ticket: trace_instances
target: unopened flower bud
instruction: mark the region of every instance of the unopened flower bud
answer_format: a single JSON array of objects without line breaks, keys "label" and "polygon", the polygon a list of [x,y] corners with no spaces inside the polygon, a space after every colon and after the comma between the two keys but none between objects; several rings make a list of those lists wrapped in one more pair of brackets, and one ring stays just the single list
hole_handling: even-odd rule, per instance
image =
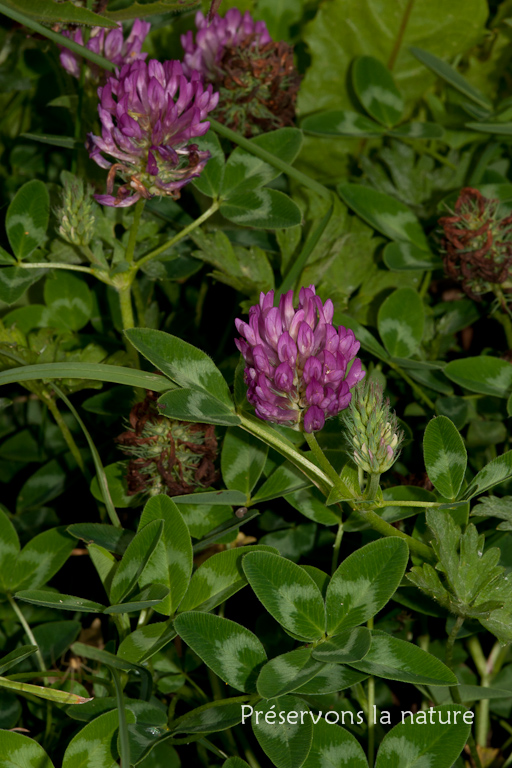
[{"label": "unopened flower bud", "polygon": [[151,495],[164,494],[171,496],[183,495],[207,488],[219,478],[214,464],[217,454],[217,442],[213,425],[186,422],[170,419],[158,413],[156,402],[157,394],[149,390],[144,401],[137,403],[130,412],[128,429],[116,438],[123,452],[131,457],[126,478],[128,486],[128,494],[147,493]]},{"label": "unopened flower bud", "polygon": [[401,444],[403,440],[403,432],[399,429],[396,416],[390,409],[388,399],[384,400],[382,389],[373,382],[365,379],[354,388],[352,398],[348,407],[342,415],[351,454],[356,464],[368,474],[381,474],[389,470],[399,456]]},{"label": "unopened flower bud", "polygon": [[83,181],[67,172],[63,172],[64,184],[61,199],[61,206],[55,212],[59,222],[58,232],[65,241],[74,245],[85,246],[89,244],[94,234],[95,217],[93,211],[92,187],[84,185]]}]

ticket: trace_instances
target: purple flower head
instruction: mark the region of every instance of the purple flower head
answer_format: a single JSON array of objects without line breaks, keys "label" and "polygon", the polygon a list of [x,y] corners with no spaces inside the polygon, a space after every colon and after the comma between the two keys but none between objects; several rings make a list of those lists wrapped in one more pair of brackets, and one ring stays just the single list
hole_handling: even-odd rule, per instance
[{"label": "purple flower head", "polygon": [[294,124],[296,98],[300,82],[300,78],[294,66],[292,47],[283,41],[273,42],[263,21],[255,21],[247,11],[243,16],[237,8],[229,9],[224,18],[215,14],[209,22],[200,11],[196,16],[196,38],[191,30],[181,37],[184,53],[183,66],[186,75],[198,71],[204,83],[211,83],[220,93],[220,103],[215,118],[247,136],[251,136]]},{"label": "purple flower head", "polygon": [[214,81],[219,73],[225,48],[234,48],[240,46],[247,38],[251,38],[251,45],[256,46],[262,46],[272,41],[264,21],[254,21],[248,11],[242,16],[241,12],[235,8],[230,8],[223,19],[216,14],[209,23],[201,11],[197,13],[195,19],[197,30],[195,43],[193,34],[190,30],[180,38],[185,53],[183,61],[184,71],[188,75],[197,70],[206,81]]},{"label": "purple flower head", "polygon": [[[322,302],[312,285],[300,289],[298,309],[293,307],[293,289],[281,296],[278,307],[274,307],[274,292],[261,293],[259,305],[250,308],[248,323],[238,319],[234,322],[241,336],[235,342],[247,365],[245,369],[245,381],[248,386],[247,398],[255,407],[256,415],[262,419],[299,429],[302,425],[306,432],[321,431],[327,418],[334,416],[349,405],[352,396],[350,391],[365,375],[361,368],[361,362],[356,356],[360,346],[352,331],[341,326],[336,329],[332,324],[333,305],[331,300]],[[348,365],[352,361],[352,366],[347,373]]]},{"label": "purple flower head", "polygon": [[[93,27],[85,47],[89,50],[103,56],[108,59],[119,68],[134,61],[146,59],[148,53],[141,53],[141,48],[152,24],[136,19],[128,38],[124,40],[122,25],[118,23],[117,28],[108,30],[101,27]],[[61,48],[60,63],[67,72],[74,77],[79,78],[80,74],[80,57],[69,49]],[[82,30],[78,28],[72,32],[65,30],[62,34],[80,45],[84,45]],[[90,62],[88,74],[91,80],[98,81],[103,73],[101,69]]]},{"label": "purple flower head", "polygon": [[[210,156],[209,151],[200,151],[190,140],[205,135],[210,125],[205,119],[208,113],[217,106],[218,94],[214,94],[211,85],[204,87],[196,72],[190,78],[184,77],[180,61],[136,61],[123,67],[118,75],[109,77],[103,87],[98,88],[99,103],[98,110],[102,128],[102,137],[89,134],[86,145],[93,160],[102,168],[109,169],[106,195],[97,195],[96,200],[105,205],[123,207],[131,206],[140,199],[166,195],[178,198],[182,187],[200,174]],[[116,173],[126,182],[113,194]],[[105,158],[107,154],[113,161]]]}]

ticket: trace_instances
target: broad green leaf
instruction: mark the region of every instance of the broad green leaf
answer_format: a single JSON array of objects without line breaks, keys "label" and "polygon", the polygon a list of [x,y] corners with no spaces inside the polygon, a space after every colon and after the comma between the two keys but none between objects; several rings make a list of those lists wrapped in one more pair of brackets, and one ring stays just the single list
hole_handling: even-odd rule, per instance
[{"label": "broad green leaf", "polygon": [[223,763],[222,768],[249,768],[249,765],[245,761],[238,757],[231,757]]},{"label": "broad green leaf", "polygon": [[284,696],[273,702],[261,702],[254,706],[255,711],[252,715],[252,728],[260,746],[276,768],[301,768],[311,748],[313,726],[309,709],[302,700],[291,696]]},{"label": "broad green leaf", "polygon": [[205,167],[198,178],[192,180],[192,184],[201,192],[207,196],[213,198],[217,198],[220,192],[222,185],[224,176],[225,156],[219,140],[215,133],[210,130],[207,134],[194,140],[200,150],[208,150],[211,155]]},{"label": "broad green leaf", "polygon": [[[236,199],[248,192],[255,190],[267,184],[275,178],[282,172],[239,146],[231,154],[226,164],[221,193],[223,199],[229,201]],[[283,161],[289,164],[293,163],[299,152],[302,144],[302,133],[299,129],[292,127],[285,127],[261,135],[252,139],[251,142],[278,157]]]},{"label": "broad green leaf", "polygon": [[112,614],[138,612],[144,609],[152,607],[156,612],[167,614],[167,610],[162,610],[162,606],[169,596],[169,588],[160,583],[155,583],[147,586],[135,594],[131,594],[127,601],[116,605],[112,605],[105,609],[105,614]]},{"label": "broad green leaf", "polygon": [[214,554],[198,567],[192,576],[187,592],[179,607],[180,612],[193,610],[210,611],[215,607],[226,600],[241,589],[248,583],[242,567],[242,557],[250,551],[263,551],[277,553],[274,548],[262,545],[238,547]]},{"label": "broad green leaf", "polygon": [[[424,489],[418,486],[400,485],[383,489],[383,498],[386,502],[393,501],[407,501],[430,502],[436,502],[437,498],[435,494]],[[405,507],[399,506],[387,505],[379,510],[379,514],[386,522],[391,523],[416,515],[424,511],[424,508],[418,506]]]},{"label": "broad green leaf", "polygon": [[138,532],[128,546],[124,555],[114,575],[110,591],[110,599],[112,604],[118,604],[133,590],[144,572],[153,553],[161,539],[164,528],[164,520],[158,519],[150,522]]},{"label": "broad green leaf", "polygon": [[16,266],[11,267],[4,267],[0,268],[0,300],[6,304],[11,305],[18,301],[33,283],[35,283],[47,271],[42,269],[27,269]]},{"label": "broad green leaf", "polygon": [[362,672],[387,679],[422,685],[447,686],[459,685],[457,679],[451,670],[436,657],[424,651],[412,643],[401,640],[379,630],[372,630],[372,642],[369,652],[362,661],[352,663],[351,666]]},{"label": "broad green leaf", "polygon": [[232,410],[233,406],[229,389],[224,378],[209,356],[199,349],[177,337],[171,335],[164,332],[146,328],[133,328],[125,332],[129,340],[141,354],[166,375],[180,386],[206,392]]},{"label": "broad green leaf", "polygon": [[260,229],[283,229],[299,225],[302,219],[300,209],[292,199],[283,193],[273,189],[260,188],[240,193],[223,203],[220,208],[222,215],[230,221],[241,226],[248,226]]},{"label": "broad green leaf", "polygon": [[49,309],[49,324],[63,331],[78,331],[90,320],[93,308],[92,295],[85,281],[72,273],[62,270],[55,270],[55,274],[46,279],[44,291],[45,302]]},{"label": "broad green leaf", "polygon": [[4,249],[0,246],[0,265],[15,265],[16,263],[16,259]]},{"label": "broad green leaf", "polygon": [[165,393],[159,400],[159,406],[162,410],[162,414],[172,419],[229,426],[233,426],[240,423],[238,416],[227,406],[207,393],[198,389],[183,388]]},{"label": "broad green leaf", "polygon": [[[0,757],[0,768],[10,768],[14,766],[16,768],[54,768],[52,761],[40,744],[31,737],[13,731],[3,730],[1,738],[2,740],[2,754]],[[15,757],[16,764],[10,760]]]},{"label": "broad green leaf", "polygon": [[308,487],[312,484],[299,469],[286,460],[284,463],[279,466],[261,486],[252,498],[252,504],[265,502],[272,499],[281,497],[288,492],[302,489]]},{"label": "broad green leaf", "polygon": [[446,62],[430,52],[414,46],[412,46],[409,50],[420,62],[450,85],[479,106],[489,111],[493,111],[493,105],[491,101],[478,90],[469,83],[459,72]]},{"label": "broad green leaf", "polygon": [[173,502],[181,507],[182,506],[192,507],[193,506],[221,506],[223,507],[227,505],[240,506],[246,503],[246,496],[241,491],[233,490],[221,490],[219,491],[207,491],[194,493],[193,496],[189,494],[173,497]]},{"label": "broad green leaf", "polygon": [[[69,743],[63,758],[62,768],[117,768],[119,756],[117,749],[117,740],[115,736],[119,726],[119,712],[115,710],[101,715],[88,724],[77,733]],[[128,723],[135,723],[136,719],[131,710],[125,710],[126,719]]]},{"label": "broad green leaf", "polygon": [[[47,669],[52,667],[56,659],[58,659],[67,651],[78,636],[81,630],[81,625],[79,621],[73,620],[54,620],[46,623],[40,624],[33,628],[33,633],[35,640],[38,645]],[[69,688],[73,693],[73,687]]]},{"label": "broad green leaf", "polygon": [[365,680],[368,675],[344,665],[332,663],[328,663],[324,667],[315,677],[294,692],[298,695],[320,695],[332,693],[344,690]]},{"label": "broad green leaf", "polygon": [[373,56],[361,56],[356,59],[352,68],[352,84],[359,100],[370,116],[389,129],[400,121],[404,108],[404,100],[394,81],[392,74],[386,66]]},{"label": "broad green leaf", "polygon": [[391,242],[384,248],[383,255],[383,259],[387,267],[391,270],[396,271],[419,270],[432,270],[442,266],[442,262],[430,252],[423,249],[419,248],[411,243],[403,242]]},{"label": "broad green leaf", "polygon": [[135,630],[122,641],[117,652],[119,657],[135,664],[139,664],[147,661],[175,638],[177,634],[171,622],[165,621],[153,623]]},{"label": "broad green leaf", "polygon": [[[127,475],[128,459],[122,461],[118,461],[104,467],[105,479],[114,508],[126,508],[138,505],[140,501],[140,496],[136,494],[129,494],[127,482]],[[103,503],[104,498],[103,491],[100,487],[97,474],[93,479],[90,486],[90,490],[95,499]],[[127,531],[124,534],[128,536],[131,533]],[[107,539],[104,544],[109,544]],[[124,543],[127,543],[125,538]]]},{"label": "broad green leaf", "polygon": [[146,503],[139,522],[139,532],[151,521],[164,520],[163,534],[152,554],[139,580],[140,588],[154,584],[163,585],[169,589],[169,595],[154,609],[159,613],[170,616],[174,614],[188,587],[193,565],[192,545],[189,530],[175,503],[168,496],[160,495],[153,497]]},{"label": "broad green leaf", "polygon": [[93,543],[87,546],[90,558],[99,576],[107,596],[109,596],[112,582],[115,573],[119,566],[119,562],[112,553],[101,546]]},{"label": "broad green leaf", "polygon": [[361,624],[373,616],[384,607],[398,587],[404,574],[409,555],[407,544],[402,539],[388,537],[372,542],[357,550],[344,560],[333,575],[328,588],[326,598],[327,632],[331,636]]},{"label": "broad green leaf", "polygon": [[[464,722],[463,716],[467,711],[464,707],[454,704],[447,704],[439,707],[431,708],[427,711],[418,712],[413,719],[409,718],[404,722],[397,725],[385,735],[377,755],[376,768],[417,768],[421,765],[430,766],[434,768],[452,768],[466,743],[472,727]],[[430,721],[431,712],[434,723]],[[460,713],[456,719],[455,713]],[[472,723],[472,716],[468,719]]]},{"label": "broad green leaf", "polygon": [[[71,704],[78,705],[91,700],[87,698],[69,692],[48,687],[15,681],[7,678],[0,677],[0,689],[5,689],[22,692],[47,700],[60,704]],[[2,766],[1,757],[0,758],[0,767]]]},{"label": "broad green leaf", "polygon": [[343,313],[335,312],[333,319],[334,325],[341,325],[352,330],[356,338],[360,343],[362,348],[370,352],[378,358],[382,360],[389,360],[389,356],[384,348],[365,327],[356,320]]},{"label": "broad green leaf", "polygon": [[415,215],[409,207],[388,195],[363,185],[343,182],[339,184],[337,188],[342,200],[372,227],[392,240],[408,242],[423,250],[428,250],[427,240],[422,227]]},{"label": "broad green leaf", "polygon": [[126,7],[104,12],[104,16],[110,20],[123,21],[147,17],[159,14],[165,14],[173,11],[184,12],[185,10],[197,7],[197,0],[157,0],[148,3],[138,2],[136,0]]},{"label": "broad green leaf", "polygon": [[3,0],[4,4],[12,7],[32,19],[40,21],[50,26],[56,23],[76,24],[90,26],[95,26],[113,28],[114,26],[113,22],[107,19],[102,15],[97,14],[86,8],[77,6],[72,2],[66,1],[61,3],[54,0],[14,0]]},{"label": "broad green leaf", "polygon": [[66,561],[75,545],[75,539],[66,532],[64,528],[54,528],[37,535],[28,542],[16,559],[14,566],[6,579],[10,591],[18,591],[22,589],[33,589],[46,583],[57,573]]},{"label": "broad green leaf", "polygon": [[483,494],[491,488],[503,482],[512,476],[512,451],[508,451],[490,462],[480,470],[464,492],[463,499],[470,499],[476,496]]},{"label": "broad green leaf", "polygon": [[63,610],[78,611],[89,613],[101,613],[105,610],[105,606],[89,600],[59,593],[42,590],[23,590],[15,594],[15,598],[29,603]]},{"label": "broad green leaf", "polygon": [[339,525],[340,521],[340,517],[338,516],[325,505],[325,496],[316,488],[311,489],[307,488],[287,494],[283,497],[289,504],[300,512],[309,519],[320,524],[330,526]]},{"label": "broad green leaf", "polygon": [[313,658],[326,663],[333,663],[344,664],[363,659],[368,652],[371,645],[371,635],[368,629],[364,627],[357,627],[330,638],[324,642],[317,645],[313,651]]},{"label": "broad green leaf", "polygon": [[234,726],[242,721],[242,705],[246,703],[249,697],[243,696],[213,701],[190,711],[175,720],[172,724],[170,734],[174,738],[183,738],[186,734],[205,733],[210,733],[225,730]]},{"label": "broad green leaf", "polygon": [[471,516],[484,517],[495,517],[504,521],[497,526],[497,530],[512,531],[512,496],[501,497],[489,496],[478,499],[478,503],[471,511]]},{"label": "broad green leaf", "polygon": [[101,664],[120,670],[133,673],[141,684],[141,698],[148,700],[151,693],[152,685],[152,678],[150,672],[143,666],[138,665],[107,651],[80,642],[75,642],[70,648],[75,654],[98,662]]},{"label": "broad green leaf", "polygon": [[134,536],[133,531],[115,527],[111,525],[96,523],[77,523],[70,525],[67,529],[68,533],[77,538],[82,540],[87,544],[96,543],[110,552],[119,555],[123,555],[128,545]]},{"label": "broad green leaf", "polygon": [[2,675],[11,668],[30,656],[34,654],[37,650],[37,646],[33,645],[24,645],[7,654],[0,659],[0,675]]},{"label": "broad green leaf", "polygon": [[268,612],[289,631],[305,639],[312,640],[318,639],[323,635],[325,627],[325,611],[321,592],[311,577],[300,567],[282,556],[260,552],[251,552],[243,558],[243,568],[250,585]]},{"label": "broad green leaf", "polygon": [[444,369],[445,375],[453,382],[470,391],[493,396],[507,398],[512,388],[512,366],[506,360],[483,355],[481,356],[454,360],[448,363]]},{"label": "broad green leaf", "polygon": [[[52,380],[64,378],[94,380],[109,382],[148,389],[159,392],[175,388],[171,381],[162,376],[119,366],[104,364],[72,363],[47,363],[49,364],[29,365],[0,372],[0,386],[11,383],[18,383],[23,381],[44,379]],[[0,285],[2,277],[2,270],[0,270]]]},{"label": "broad green leaf", "polygon": [[[39,142],[43,144],[47,144],[55,147],[59,147],[67,149],[75,149],[80,143],[78,140],[72,137],[58,135],[29,132],[23,132],[20,136],[31,141]],[[53,0],[47,0],[47,2],[53,2]]]},{"label": "broad green leaf", "polygon": [[301,126],[302,130],[307,133],[319,136],[342,136],[364,138],[370,138],[384,136],[385,130],[379,124],[358,113],[347,110],[331,110],[319,113],[308,116],[302,121]]},{"label": "broad green leaf", "polygon": [[208,613],[193,611],[179,615],[173,623],[177,632],[192,649],[221,679],[239,690],[251,692],[255,691],[256,681],[261,665],[267,661],[267,655],[259,639],[250,631],[236,622]]},{"label": "broad green leaf", "polygon": [[393,357],[408,358],[417,351],[423,337],[425,318],[423,304],[419,295],[413,288],[398,288],[381,305],[378,315],[378,326],[380,335],[389,354]]},{"label": "broad green leaf", "polygon": [[50,202],[47,186],[40,180],[32,180],[22,186],[8,207],[5,222],[6,231],[12,249],[16,257],[21,261],[29,255],[44,242],[48,225]]},{"label": "broad green leaf", "polygon": [[410,122],[396,127],[392,130],[388,132],[390,136],[402,139],[438,139],[443,137],[445,132],[443,127],[439,124],[428,122]]},{"label": "broad green leaf", "polygon": [[231,519],[220,525],[199,541],[193,546],[194,553],[203,551],[216,542],[227,543],[231,543],[236,537],[230,536],[242,526],[261,514],[256,510],[249,510],[241,517],[231,516]]},{"label": "broad green leaf", "polygon": [[362,748],[354,736],[348,731],[341,727],[333,725],[333,718],[330,724],[321,718],[313,726],[313,738],[309,754],[302,768],[315,768],[336,766],[336,768],[367,768],[368,764]]},{"label": "broad green leaf", "polygon": [[428,477],[441,495],[447,499],[456,499],[463,481],[467,464],[467,452],[462,438],[458,430],[450,419],[445,416],[441,416],[432,418],[425,431],[423,443],[424,459]]},{"label": "broad green leaf", "polygon": [[509,123],[501,123],[497,122],[493,123],[489,122],[471,122],[466,124],[466,127],[482,133],[488,133],[506,136],[512,135],[512,125]]},{"label": "broad green leaf", "polygon": [[322,670],[324,665],[321,661],[317,661],[311,657],[311,648],[299,648],[292,651],[276,657],[263,666],[258,677],[257,684],[258,693],[265,699],[271,699],[285,694],[294,691],[307,682]]},{"label": "broad green leaf", "polygon": [[221,456],[221,464],[222,476],[227,488],[244,492],[248,499],[252,490],[261,476],[269,448],[260,440],[249,433],[238,428],[231,428],[225,434]]},{"label": "broad green leaf", "polygon": [[19,555],[20,547],[18,536],[15,529],[4,510],[0,506],[0,586],[3,592],[10,590],[10,575],[15,565],[15,561]]}]

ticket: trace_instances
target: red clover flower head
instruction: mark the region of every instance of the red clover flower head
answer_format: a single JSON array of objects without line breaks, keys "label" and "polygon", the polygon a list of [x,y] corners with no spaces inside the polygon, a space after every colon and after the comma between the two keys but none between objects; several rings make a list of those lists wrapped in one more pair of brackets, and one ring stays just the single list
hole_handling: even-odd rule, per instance
[{"label": "red clover flower head", "polygon": [[[100,27],[93,27],[88,40],[85,45],[88,50],[103,56],[120,68],[126,64],[139,60],[145,60],[148,54],[140,52],[142,45],[151,28],[151,23],[136,19],[129,35],[125,41],[122,26],[119,22],[118,27],[110,30]],[[80,78],[80,57],[69,49],[61,48],[60,61],[63,68],[71,75],[76,78]],[[78,28],[73,31],[63,31],[62,35],[81,45],[84,45],[82,29]],[[104,71],[92,63],[88,63],[90,79],[98,82]]]},{"label": "red clover flower head", "polygon": [[[240,336],[235,342],[247,365],[245,369],[245,381],[248,386],[247,397],[259,418],[311,433],[322,429],[327,418],[334,416],[347,407],[351,399],[351,390],[364,376],[360,359],[355,358],[360,346],[352,331],[341,326],[335,328],[332,323],[334,307],[331,300],[322,303],[313,285],[300,288],[298,309],[293,307],[293,289],[281,296],[278,307],[274,307],[274,292],[261,293],[259,304],[250,308],[248,324],[238,318],[235,323]],[[348,365],[352,360],[352,366],[348,372]]]},{"label": "red clover flower head", "polygon": [[272,40],[263,21],[255,21],[248,12],[242,15],[237,8],[229,9],[224,18],[214,14],[210,22],[200,11],[196,16],[196,40],[191,30],[181,37],[184,54],[183,66],[186,75],[198,70],[204,82],[211,83],[220,93],[219,107],[215,114],[216,119],[248,137],[294,124],[295,105],[300,79],[294,65],[293,48],[283,41],[276,42]]},{"label": "red clover flower head", "polygon": [[[97,201],[107,206],[124,207],[132,205],[142,198],[167,195],[177,199],[180,195],[180,189],[200,174],[210,156],[209,151],[201,151],[189,140],[202,136],[208,131],[210,124],[204,118],[218,103],[218,94],[214,94],[211,85],[204,87],[197,72],[185,78],[180,61],[150,62],[136,61],[123,67],[118,75],[109,77],[103,87],[98,88],[99,103],[98,110],[102,128],[102,136],[88,135],[87,146],[91,158],[102,168],[109,169],[106,195],[95,195]],[[120,174],[125,183],[113,194],[115,175]],[[105,158],[104,154],[110,156],[115,162]]]}]

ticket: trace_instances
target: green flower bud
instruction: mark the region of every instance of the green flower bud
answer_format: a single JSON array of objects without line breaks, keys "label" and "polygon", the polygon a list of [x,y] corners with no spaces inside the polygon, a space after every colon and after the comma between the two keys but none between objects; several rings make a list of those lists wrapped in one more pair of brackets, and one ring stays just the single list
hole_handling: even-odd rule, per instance
[{"label": "green flower bud", "polygon": [[342,417],[351,454],[356,464],[368,474],[381,474],[389,470],[398,458],[403,437],[403,432],[399,429],[396,414],[390,410],[388,399],[384,400],[381,387],[365,378],[354,389],[349,407],[345,410]]},{"label": "green flower bud", "polygon": [[61,206],[55,212],[59,222],[58,232],[65,241],[73,245],[88,246],[94,234],[95,217],[93,211],[94,202],[92,198],[92,189],[90,185],[85,186],[82,180],[65,171],[63,175],[64,185],[61,197]]}]

